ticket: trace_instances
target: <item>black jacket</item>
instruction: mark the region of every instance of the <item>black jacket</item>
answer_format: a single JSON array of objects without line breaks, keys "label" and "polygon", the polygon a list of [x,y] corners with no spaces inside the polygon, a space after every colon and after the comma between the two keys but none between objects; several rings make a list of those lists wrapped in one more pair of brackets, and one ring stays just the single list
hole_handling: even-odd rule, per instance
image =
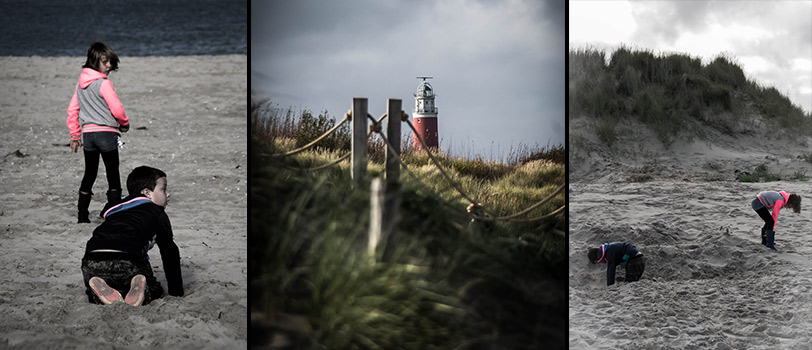
[{"label": "black jacket", "polygon": [[150,259],[147,253],[154,243],[158,244],[168,284],[168,295],[182,296],[184,292],[180,263],[179,250],[173,239],[173,234],[170,221],[163,207],[153,203],[143,195],[125,197],[122,202],[108,211],[104,222],[94,230],[91,239],[87,242],[85,254],[98,249],[112,249],[126,252],[132,261],[142,261]]},{"label": "black jacket", "polygon": [[[635,246],[629,243],[623,242],[604,243],[605,251],[604,260],[600,261],[607,264],[607,285],[611,285],[615,283],[616,266],[627,263],[629,259],[637,256],[639,252]],[[603,253],[599,250],[599,254]],[[625,255],[627,259],[623,259]]]}]

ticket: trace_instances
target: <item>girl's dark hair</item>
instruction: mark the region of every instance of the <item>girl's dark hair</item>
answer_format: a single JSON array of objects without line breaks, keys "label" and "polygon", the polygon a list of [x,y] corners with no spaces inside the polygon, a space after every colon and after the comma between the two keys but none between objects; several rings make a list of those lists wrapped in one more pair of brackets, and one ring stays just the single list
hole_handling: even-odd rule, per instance
[{"label": "girl's dark hair", "polygon": [[128,175],[126,185],[127,185],[127,189],[130,195],[135,195],[139,193],[144,189],[154,190],[157,180],[162,177],[166,177],[166,174],[161,170],[147,166],[140,166],[136,168]]},{"label": "girl's dark hair", "polygon": [[588,249],[587,255],[590,262],[591,263],[596,263],[596,262],[599,258],[598,254],[599,250],[598,248],[594,248],[594,247]]},{"label": "girl's dark hair", "polygon": [[792,205],[792,208],[795,213],[800,213],[801,207],[801,199],[800,195],[794,194],[790,194],[787,203]]},{"label": "girl's dark hair", "polygon": [[118,68],[119,59],[117,55],[106,43],[102,42],[94,42],[88,50],[87,55],[87,60],[82,67],[85,68],[91,68],[95,70],[99,71],[98,64],[103,55],[107,57],[111,64],[111,71],[117,70]]}]

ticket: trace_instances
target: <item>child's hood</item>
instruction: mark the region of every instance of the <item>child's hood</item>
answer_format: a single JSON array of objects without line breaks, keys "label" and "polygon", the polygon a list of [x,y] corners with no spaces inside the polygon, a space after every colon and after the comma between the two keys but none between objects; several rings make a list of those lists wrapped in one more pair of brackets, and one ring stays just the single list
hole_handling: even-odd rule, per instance
[{"label": "child's hood", "polygon": [[91,68],[84,68],[81,73],[79,79],[79,85],[82,89],[86,88],[94,81],[100,79],[106,79],[107,75],[97,71]]},{"label": "child's hood", "polygon": [[128,196],[123,199],[122,202],[110,208],[106,212],[102,213],[104,218],[117,212],[123,211],[143,204],[154,203],[143,195],[139,194],[134,196]]}]

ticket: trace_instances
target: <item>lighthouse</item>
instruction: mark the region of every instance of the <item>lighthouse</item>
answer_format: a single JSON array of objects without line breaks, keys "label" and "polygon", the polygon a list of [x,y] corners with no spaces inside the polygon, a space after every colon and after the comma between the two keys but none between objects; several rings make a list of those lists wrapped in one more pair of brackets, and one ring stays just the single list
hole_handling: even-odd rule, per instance
[{"label": "lighthouse", "polygon": [[[435,105],[435,96],[433,88],[426,80],[433,77],[416,77],[422,80],[416,91],[415,96],[414,122],[413,123],[418,134],[422,137],[425,142],[427,147],[432,148],[438,148],[438,124],[437,119],[438,109]],[[422,150],[422,146],[416,135],[413,135],[413,147],[415,151]]]}]

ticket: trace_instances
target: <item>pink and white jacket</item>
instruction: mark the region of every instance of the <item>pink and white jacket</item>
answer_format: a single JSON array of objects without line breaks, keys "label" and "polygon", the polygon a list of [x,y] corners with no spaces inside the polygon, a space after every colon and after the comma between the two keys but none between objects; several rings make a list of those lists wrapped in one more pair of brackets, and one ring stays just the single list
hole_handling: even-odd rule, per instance
[{"label": "pink and white jacket", "polygon": [[129,119],[126,115],[122,105],[113,88],[113,84],[108,80],[106,75],[91,68],[84,68],[80,76],[68,108],[67,125],[69,129],[71,140],[80,140],[83,133],[109,131],[119,133],[118,126],[129,126]]},{"label": "pink and white jacket", "polygon": [[766,207],[772,210],[772,216],[774,223],[773,230],[777,222],[778,217],[781,208],[785,205],[789,198],[790,194],[784,191],[774,192],[776,191],[762,191],[757,196],[761,203]]}]

